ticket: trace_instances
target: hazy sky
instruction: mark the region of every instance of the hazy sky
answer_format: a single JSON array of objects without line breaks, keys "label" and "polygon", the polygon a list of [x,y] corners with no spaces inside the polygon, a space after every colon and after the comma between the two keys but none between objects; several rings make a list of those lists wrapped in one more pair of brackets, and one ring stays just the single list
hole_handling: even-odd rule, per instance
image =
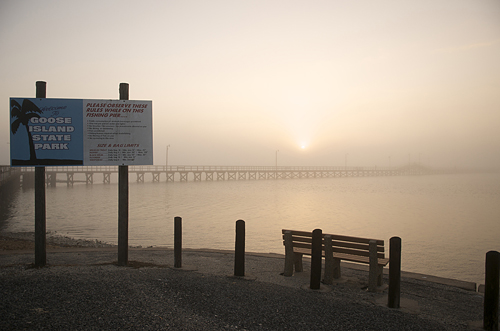
[{"label": "hazy sky", "polygon": [[169,165],[274,165],[277,151],[279,165],[328,165],[377,166],[400,165],[419,161],[435,166],[500,166],[500,0],[338,1],[92,1],[39,1],[1,0],[0,9],[0,104],[4,118],[0,130],[0,164],[9,164],[9,97],[35,97],[35,81],[46,81],[48,98],[117,99],[119,82],[130,83],[130,100],[153,100],[154,164],[165,164],[166,148],[169,144]]}]

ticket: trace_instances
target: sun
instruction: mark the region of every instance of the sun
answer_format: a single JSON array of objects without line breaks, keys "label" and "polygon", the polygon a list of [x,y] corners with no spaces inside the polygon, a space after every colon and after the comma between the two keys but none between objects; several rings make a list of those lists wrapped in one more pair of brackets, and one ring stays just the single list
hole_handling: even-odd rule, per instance
[{"label": "sun", "polygon": [[305,149],[307,147],[304,145],[305,144],[301,145],[301,149]]}]

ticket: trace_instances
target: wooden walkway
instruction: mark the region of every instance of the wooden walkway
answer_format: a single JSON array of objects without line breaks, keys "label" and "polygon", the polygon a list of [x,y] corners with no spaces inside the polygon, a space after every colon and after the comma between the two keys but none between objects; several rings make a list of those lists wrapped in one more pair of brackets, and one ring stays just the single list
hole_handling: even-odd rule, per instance
[{"label": "wooden walkway", "polygon": [[[159,182],[164,181],[168,182],[179,181],[183,182],[192,181],[258,180],[293,179],[311,178],[352,177],[393,176],[439,174],[456,172],[452,170],[436,170],[416,164],[400,167],[389,168],[371,167],[297,167],[293,166],[287,167],[261,166],[143,166],[128,166],[129,174],[135,174],[136,182],[144,182],[147,174],[153,182]],[[57,182],[65,183],[70,186],[77,182],[93,184],[96,175],[102,176],[102,183],[110,184],[112,174],[118,174],[118,166],[99,166],[95,167],[79,166],[46,167],[46,186],[55,186]],[[34,175],[34,167],[15,168],[20,170],[21,182],[28,178]]]}]

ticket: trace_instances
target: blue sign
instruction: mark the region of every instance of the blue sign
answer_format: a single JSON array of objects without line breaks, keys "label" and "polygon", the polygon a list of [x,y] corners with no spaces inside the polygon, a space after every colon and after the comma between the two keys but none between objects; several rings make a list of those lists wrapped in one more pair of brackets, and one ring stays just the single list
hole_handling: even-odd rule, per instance
[{"label": "blue sign", "polygon": [[83,129],[82,106],[83,100],[71,99],[46,99],[10,98],[10,134],[11,166],[79,165],[83,165]]}]

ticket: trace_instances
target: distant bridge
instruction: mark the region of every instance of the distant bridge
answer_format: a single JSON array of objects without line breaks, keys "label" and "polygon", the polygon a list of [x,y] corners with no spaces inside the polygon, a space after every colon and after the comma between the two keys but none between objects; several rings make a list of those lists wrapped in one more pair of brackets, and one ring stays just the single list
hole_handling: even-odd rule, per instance
[{"label": "distant bridge", "polygon": [[[128,166],[129,174],[136,174],[136,182],[144,182],[145,175],[151,175],[152,182],[160,182],[163,177],[166,182],[179,181],[183,182],[192,181],[215,181],[292,179],[313,178],[344,177],[400,176],[409,175],[424,175],[450,173],[456,173],[456,169],[433,169],[416,164],[399,167],[331,167],[313,166],[309,167],[301,166],[190,166]],[[59,166],[55,167],[45,167],[46,179],[46,186],[55,186],[57,182],[65,183],[71,187],[76,181],[93,185],[96,174],[102,175],[102,181],[105,185],[110,183],[112,174],[118,173],[118,166]],[[18,176],[22,186],[29,186],[34,176],[34,167],[11,168],[3,165],[2,169],[9,168],[9,177]]]}]

